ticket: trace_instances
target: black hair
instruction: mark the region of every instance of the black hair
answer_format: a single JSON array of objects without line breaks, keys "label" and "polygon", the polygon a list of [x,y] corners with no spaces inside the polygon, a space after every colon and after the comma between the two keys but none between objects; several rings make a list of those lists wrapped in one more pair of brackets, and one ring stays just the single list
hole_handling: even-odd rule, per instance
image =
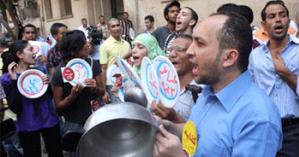
[{"label": "black hair", "polygon": [[227,3],[221,6],[217,9],[217,13],[224,13],[228,12],[238,14],[242,16],[247,19],[247,21],[251,24],[253,20],[254,17],[252,9],[249,6],[245,5],[237,5],[233,3]]},{"label": "black hair", "polygon": [[239,11],[238,5],[237,5],[233,3],[228,3],[224,4],[219,7],[218,6],[217,13],[218,13],[233,12],[238,13]]},{"label": "black hair", "polygon": [[262,10],[261,15],[262,21],[265,21],[266,19],[267,14],[266,16],[266,10],[269,5],[280,5],[284,7],[286,11],[287,16],[289,17],[289,13],[288,8],[287,8],[282,0],[271,0],[273,1],[268,1]]},{"label": "black hair", "polygon": [[0,47],[7,48],[12,44],[13,40],[10,34],[8,33],[2,33],[4,34],[0,35]]},{"label": "black hair", "polygon": [[62,38],[60,45],[60,50],[62,54],[62,59],[63,61],[67,61],[72,59],[76,57],[80,51],[84,46],[86,43],[86,38],[83,32],[79,30],[73,30],[65,33]]},{"label": "black hair", "polygon": [[18,40],[14,42],[10,45],[9,50],[9,52],[11,56],[10,64],[13,61],[17,63],[19,63],[20,60],[19,59],[17,55],[18,52],[22,53],[24,49],[25,49],[28,44],[28,41],[22,40]]},{"label": "black hair", "polygon": [[163,15],[164,13],[164,17],[167,21],[167,17],[169,12],[169,8],[173,7],[171,6],[175,6],[179,8],[180,8],[180,4],[177,0],[173,0],[171,3],[167,4],[165,8],[164,7]]},{"label": "black hair", "polygon": [[146,16],[145,16],[144,20],[149,20],[150,22],[154,22],[155,20],[153,16],[152,15],[148,15]]},{"label": "black hair", "polygon": [[55,35],[58,34],[59,29],[62,27],[68,28],[65,24],[61,23],[56,23],[52,24],[52,25],[50,29],[50,32],[53,37]]},{"label": "black hair", "polygon": [[97,30],[97,27],[95,26],[91,26],[87,28],[88,32],[88,38],[91,38],[91,41],[92,45],[99,45],[101,42],[103,38],[102,32]]},{"label": "black hair", "polygon": [[183,7],[189,9],[191,11],[192,19],[196,21],[195,22],[192,26],[192,28],[194,28],[198,21],[198,15],[197,14],[192,8],[188,7]]},{"label": "black hair", "polygon": [[[14,43],[16,42],[13,42],[11,37],[10,38],[8,34],[4,34],[3,40],[1,37],[1,47],[4,46],[2,47],[6,47],[9,49],[4,50],[2,54],[1,55],[2,60],[3,62],[2,71],[3,73],[7,73],[8,71],[8,65],[15,60],[19,61],[18,60],[18,59],[15,54],[13,58],[12,52],[8,51],[10,50],[9,48]],[[22,51],[22,48],[16,48],[20,46],[18,46],[14,47],[17,49],[21,49]],[[6,37],[11,39],[5,39]],[[13,50],[11,49],[12,51],[16,51],[17,50]]]},{"label": "black hair", "polygon": [[26,27],[27,29],[29,27],[34,29],[35,33],[37,33],[37,29],[36,26],[35,26],[32,24],[26,24],[23,28],[22,33],[24,33]]},{"label": "black hair", "polygon": [[228,16],[228,18],[221,29],[217,32],[217,39],[219,43],[219,50],[220,52],[226,49],[230,49],[232,48],[236,49],[239,53],[238,61],[238,65],[239,69],[243,72],[247,69],[249,61],[249,55],[251,51],[252,47],[252,33],[250,25],[248,21],[242,16],[235,13],[227,12],[225,13],[220,13],[211,15],[211,16],[218,15],[223,15]]},{"label": "black hair", "polygon": [[250,25],[253,21],[254,17],[252,9],[248,6],[246,5],[239,5],[240,14],[246,18],[248,21]]}]

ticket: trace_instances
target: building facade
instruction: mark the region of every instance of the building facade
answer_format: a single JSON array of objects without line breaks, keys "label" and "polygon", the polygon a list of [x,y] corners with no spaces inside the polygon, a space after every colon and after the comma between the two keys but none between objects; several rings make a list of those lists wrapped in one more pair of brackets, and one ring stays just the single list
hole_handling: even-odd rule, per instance
[{"label": "building facade", "polygon": [[[144,30],[144,17],[147,15],[153,15],[155,19],[155,26],[160,26],[166,24],[163,14],[163,7],[172,0],[19,0],[19,11],[23,24],[31,23],[40,28],[41,35],[45,37],[49,34],[49,30],[51,25],[56,22],[61,22],[67,25],[71,31],[71,29],[75,29],[81,25],[81,18],[87,18],[89,24],[93,25],[97,24],[99,15],[104,15],[107,20],[112,17],[118,17],[124,11],[128,12],[130,17],[137,32],[140,32]],[[251,7],[254,13],[254,20],[253,24],[260,27],[260,13],[263,7],[268,0],[179,0],[182,6],[188,6],[194,9],[197,13],[200,19],[207,17],[211,13],[215,12],[218,7],[226,3],[233,3],[247,5]],[[293,19],[296,11],[299,11],[299,0],[284,0],[289,10],[291,19]]]}]

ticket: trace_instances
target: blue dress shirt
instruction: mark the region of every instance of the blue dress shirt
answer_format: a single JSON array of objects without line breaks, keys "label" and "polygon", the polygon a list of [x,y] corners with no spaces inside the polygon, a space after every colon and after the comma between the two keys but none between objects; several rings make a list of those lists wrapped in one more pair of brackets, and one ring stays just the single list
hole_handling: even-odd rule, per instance
[{"label": "blue dress shirt", "polygon": [[196,124],[197,132],[197,149],[194,156],[199,157],[274,157],[276,153],[281,147],[282,137],[281,123],[279,113],[277,109],[269,97],[260,89],[255,85],[251,79],[248,71],[246,71],[220,91],[216,93],[213,92],[210,86],[206,86],[198,99],[196,104],[193,108],[189,119]]},{"label": "blue dress shirt", "polygon": [[[299,117],[299,101],[298,97],[299,93],[299,88],[298,84],[299,82],[299,78],[298,80],[296,93],[292,90],[284,80],[276,73],[271,55],[266,42],[266,44],[261,45],[255,49],[251,52],[249,64],[248,68],[256,84],[261,88],[266,91],[267,95],[269,95],[272,99],[280,112],[280,117]],[[289,36],[289,41],[283,49],[281,53],[281,56],[284,62],[286,67],[294,74],[298,76],[299,74],[299,39],[293,36]]]}]

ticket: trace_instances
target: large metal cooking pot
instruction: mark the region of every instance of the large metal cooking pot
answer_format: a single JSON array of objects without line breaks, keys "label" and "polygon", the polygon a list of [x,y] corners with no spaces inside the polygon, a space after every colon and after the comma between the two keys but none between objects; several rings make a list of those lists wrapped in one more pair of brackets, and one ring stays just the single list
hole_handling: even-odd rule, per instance
[{"label": "large metal cooking pot", "polygon": [[153,155],[154,136],[156,131],[158,127],[156,120],[152,117],[151,113],[146,110],[143,106],[133,103],[127,102],[119,103],[106,105],[99,109],[90,116],[84,126],[85,132],[81,138],[77,147],[76,155],[80,157],[152,157]]}]

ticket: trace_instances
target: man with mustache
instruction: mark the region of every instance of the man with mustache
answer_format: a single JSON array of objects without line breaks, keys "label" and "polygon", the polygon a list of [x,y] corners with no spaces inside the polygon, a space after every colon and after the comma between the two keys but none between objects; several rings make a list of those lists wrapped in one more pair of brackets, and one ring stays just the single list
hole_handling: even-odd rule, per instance
[{"label": "man with mustache", "polygon": [[276,155],[278,156],[299,157],[299,152],[298,148],[299,142],[299,101],[298,97],[299,91],[298,81],[299,69],[299,39],[287,34],[290,19],[288,10],[283,1],[276,1],[270,1],[266,4],[261,13],[262,21],[263,26],[269,36],[268,42],[259,46],[259,47],[253,50],[250,56],[250,60],[249,69],[257,85],[264,90],[269,95],[280,112],[283,134],[283,142],[281,151]]},{"label": "man with mustache", "polygon": [[[194,79],[194,75],[192,73],[192,63],[189,61],[187,53],[186,53],[192,42],[192,36],[188,34],[180,34],[173,42],[171,47],[168,49],[170,53],[169,53],[168,57],[174,66],[177,72],[179,78],[181,91],[179,95],[179,97],[177,101],[172,109],[165,107],[164,107],[162,103],[152,103],[151,105],[151,109],[154,114],[164,119],[167,119],[175,123],[180,123],[185,122],[188,118],[191,112],[191,110],[195,103],[192,96],[192,91],[186,88],[193,80]],[[198,90],[200,90],[200,87],[198,87]]]}]

